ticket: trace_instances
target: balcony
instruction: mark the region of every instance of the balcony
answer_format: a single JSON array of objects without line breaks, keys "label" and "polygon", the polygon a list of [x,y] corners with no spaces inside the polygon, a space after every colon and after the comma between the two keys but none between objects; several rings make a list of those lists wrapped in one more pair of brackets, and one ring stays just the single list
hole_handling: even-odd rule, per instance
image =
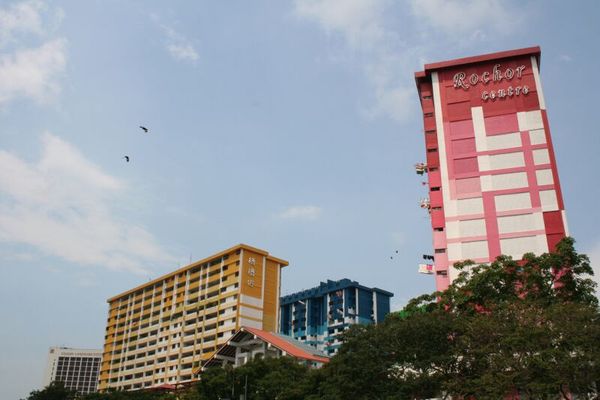
[{"label": "balcony", "polygon": [[182,353],[193,352],[194,350],[194,346],[195,348],[194,344],[187,346],[182,348]]},{"label": "balcony", "polygon": [[201,311],[204,315],[214,313],[218,312],[217,311],[217,307],[216,305],[209,308],[205,308],[207,309]]},{"label": "balcony", "polygon": [[229,320],[229,321],[219,327],[220,331],[227,330],[235,329],[236,324],[235,321],[233,321]]},{"label": "balcony", "polygon": [[212,329],[204,331],[202,334],[202,336],[205,336],[216,335],[217,331],[216,333],[216,328],[212,328]]},{"label": "balcony", "polygon": [[182,358],[180,359],[180,363],[183,364],[192,363],[194,358],[193,356],[187,356],[189,357]]}]

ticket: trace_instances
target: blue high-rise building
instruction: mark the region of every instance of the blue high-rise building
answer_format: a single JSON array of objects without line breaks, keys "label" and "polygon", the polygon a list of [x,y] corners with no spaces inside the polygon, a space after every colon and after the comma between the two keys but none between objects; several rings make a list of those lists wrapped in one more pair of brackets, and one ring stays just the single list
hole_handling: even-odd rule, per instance
[{"label": "blue high-rise building", "polygon": [[381,289],[364,287],[354,280],[342,279],[337,281],[322,282],[317,287],[281,297],[280,302],[280,332],[313,346],[329,355],[334,355],[341,344],[337,336],[351,325],[356,324],[371,324],[381,322],[390,311],[390,299],[394,294]]}]

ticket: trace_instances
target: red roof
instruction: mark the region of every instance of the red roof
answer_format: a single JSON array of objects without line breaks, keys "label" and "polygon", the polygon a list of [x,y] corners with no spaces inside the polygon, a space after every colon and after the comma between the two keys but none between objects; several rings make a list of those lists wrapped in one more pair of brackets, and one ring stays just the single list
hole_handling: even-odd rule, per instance
[{"label": "red roof", "polygon": [[481,55],[450,60],[427,64],[424,65],[424,70],[415,73],[415,77],[416,79],[424,77],[432,71],[461,65],[470,64],[511,57],[526,55],[532,55],[536,56],[539,65],[541,50],[539,46],[518,49],[498,52]]},{"label": "red roof", "polygon": [[313,347],[287,336],[273,333],[258,329],[243,326],[205,362],[198,369],[193,371],[194,375],[209,367],[220,364],[219,356],[230,358],[234,357],[236,352],[236,347],[230,343],[254,337],[274,347],[288,355],[297,359],[316,362],[317,363],[328,363],[330,358]]},{"label": "red roof", "polygon": [[243,327],[241,329],[253,334],[258,337],[290,355],[299,358],[307,360],[325,363],[329,362],[329,358],[316,355],[308,352],[301,348],[296,346],[291,343],[272,333],[255,328]]}]

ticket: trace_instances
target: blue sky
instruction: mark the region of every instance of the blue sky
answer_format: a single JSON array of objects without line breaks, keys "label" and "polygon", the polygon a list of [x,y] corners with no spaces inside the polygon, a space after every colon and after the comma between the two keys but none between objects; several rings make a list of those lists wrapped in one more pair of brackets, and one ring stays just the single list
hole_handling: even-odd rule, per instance
[{"label": "blue sky", "polygon": [[[48,347],[58,345],[88,348],[101,348],[109,297],[183,265],[242,242],[265,249],[291,263],[283,275],[282,295],[317,285],[320,280],[347,278],[394,292],[393,308],[398,308],[413,296],[434,290],[433,278],[416,273],[422,254],[432,251],[428,217],[417,204],[426,193],[411,165],[424,159],[422,124],[413,74],[427,62],[537,45],[542,47],[541,73],[571,233],[578,241],[578,248],[600,264],[599,197],[600,138],[596,122],[600,63],[598,48],[600,6],[594,1],[571,3],[559,1],[319,0],[232,2],[85,1],[0,1],[0,266],[3,278],[0,282],[0,399],[16,399],[41,385]],[[138,125],[150,127],[150,134],[142,133]]]}]

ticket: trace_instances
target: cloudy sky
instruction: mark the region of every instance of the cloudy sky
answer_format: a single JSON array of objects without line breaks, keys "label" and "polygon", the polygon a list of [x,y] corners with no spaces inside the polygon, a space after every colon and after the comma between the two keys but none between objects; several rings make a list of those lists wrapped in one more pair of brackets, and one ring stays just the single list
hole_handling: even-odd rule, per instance
[{"label": "cloudy sky", "polygon": [[[561,1],[326,0],[209,2],[111,1],[0,1],[0,269],[0,399],[16,399],[41,386],[48,346],[101,348],[107,310],[107,298],[157,276],[241,242],[262,248],[291,262],[283,275],[283,294],[317,285],[320,280],[347,278],[394,292],[393,307],[398,308],[410,298],[434,289],[433,279],[415,272],[422,254],[431,252],[428,216],[417,206],[426,191],[411,166],[424,158],[422,122],[412,73],[428,62],[535,45],[542,46],[542,78],[571,231],[581,249],[600,265],[599,207],[600,133],[596,123],[600,62],[598,47],[600,6],[594,1],[572,3]],[[137,126],[150,127],[146,135]]]}]

